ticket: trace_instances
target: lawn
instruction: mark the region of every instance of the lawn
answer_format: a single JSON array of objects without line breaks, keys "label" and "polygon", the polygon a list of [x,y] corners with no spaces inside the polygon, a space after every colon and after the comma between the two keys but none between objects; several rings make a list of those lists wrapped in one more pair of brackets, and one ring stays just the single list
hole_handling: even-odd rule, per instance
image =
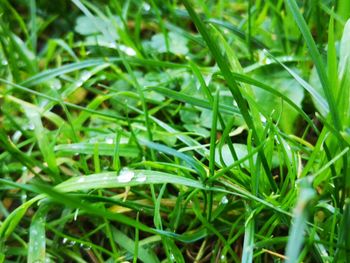
[{"label": "lawn", "polygon": [[186,0],[178,1],[164,0],[56,0],[0,0],[0,262],[143,262],[147,263],[170,262],[245,262],[350,262],[350,0],[320,0],[310,1],[288,0]]}]

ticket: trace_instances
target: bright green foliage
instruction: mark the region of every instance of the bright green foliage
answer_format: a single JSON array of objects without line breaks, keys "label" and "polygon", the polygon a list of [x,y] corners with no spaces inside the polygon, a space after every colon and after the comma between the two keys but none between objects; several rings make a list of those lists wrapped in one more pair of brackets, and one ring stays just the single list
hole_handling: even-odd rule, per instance
[{"label": "bright green foliage", "polygon": [[246,262],[349,262],[350,255],[350,114],[350,1],[242,0],[223,0],[213,1],[193,0],[171,1],[115,0],[97,1],[75,0],[68,1],[0,0],[0,262]]}]

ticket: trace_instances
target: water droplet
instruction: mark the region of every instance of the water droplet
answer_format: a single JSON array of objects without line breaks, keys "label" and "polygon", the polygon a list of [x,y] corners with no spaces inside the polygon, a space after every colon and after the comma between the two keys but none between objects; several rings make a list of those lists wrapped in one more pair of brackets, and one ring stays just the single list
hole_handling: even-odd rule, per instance
[{"label": "water droplet", "polygon": [[265,124],[266,124],[266,118],[261,114],[260,113],[260,118],[262,123]]},{"label": "water droplet", "polygon": [[135,50],[129,47],[120,45],[119,49],[129,56],[135,56],[136,54]]},{"label": "water droplet", "polygon": [[8,65],[8,61],[6,60],[2,60],[2,63],[0,63],[4,66]]},{"label": "water droplet", "polygon": [[84,82],[88,80],[91,76],[92,74],[88,71],[83,71],[80,77],[80,80]]},{"label": "water droplet", "polygon": [[79,209],[76,209],[75,213],[74,214],[74,221],[76,221],[79,213]]},{"label": "water droplet", "polygon": [[24,166],[20,169],[24,172],[28,170],[29,169],[25,166]]},{"label": "water droplet", "polygon": [[11,140],[15,141],[18,141],[22,135],[21,131],[17,130],[13,135],[12,137],[13,139]]},{"label": "water droplet", "polygon": [[28,130],[34,130],[35,129],[35,125],[33,123],[29,123],[27,127]]},{"label": "water droplet", "polygon": [[75,82],[75,86],[77,87],[81,87],[79,86],[83,85],[84,82],[81,80],[77,80],[79,81]]},{"label": "water droplet", "polygon": [[60,81],[56,79],[57,80],[55,80],[50,83],[51,88],[56,89],[54,90],[59,90],[63,87],[62,86]]},{"label": "water droplet", "polygon": [[174,254],[171,253],[169,257],[172,262],[175,262],[175,258]]},{"label": "water droplet", "polygon": [[91,248],[91,246],[87,244],[82,243],[80,244],[80,248],[81,248],[85,250],[90,250]]},{"label": "water droplet", "polygon": [[229,202],[228,198],[225,196],[223,196],[221,200],[221,203],[225,205]]},{"label": "water droplet", "polygon": [[67,245],[69,247],[73,247],[76,243],[76,241],[69,241]]},{"label": "water droplet", "polygon": [[136,180],[137,182],[141,182],[141,183],[146,181],[147,179],[147,178],[144,174],[140,173],[137,177]]},{"label": "water droplet", "polygon": [[143,8],[145,12],[149,12],[151,8],[151,7],[148,3],[144,2],[142,5]]},{"label": "water droplet", "polygon": [[220,257],[220,261],[222,262],[226,262],[226,256],[222,254]]},{"label": "water droplet", "polygon": [[114,143],[114,139],[109,137],[107,137],[106,139],[105,137],[105,142],[108,144],[113,144]]},{"label": "water droplet", "polygon": [[98,141],[98,139],[93,137],[94,138],[90,138],[88,141],[91,143],[97,143]]},{"label": "water droplet", "polygon": [[124,183],[130,182],[133,178],[134,177],[134,173],[133,171],[128,169],[129,168],[123,168],[120,172],[117,178],[119,182]]},{"label": "water droplet", "polygon": [[62,244],[66,244],[68,240],[67,238],[63,238],[62,243]]},{"label": "water droplet", "polygon": [[80,183],[84,182],[85,180],[86,179],[82,177],[80,178],[79,178],[77,182]]}]

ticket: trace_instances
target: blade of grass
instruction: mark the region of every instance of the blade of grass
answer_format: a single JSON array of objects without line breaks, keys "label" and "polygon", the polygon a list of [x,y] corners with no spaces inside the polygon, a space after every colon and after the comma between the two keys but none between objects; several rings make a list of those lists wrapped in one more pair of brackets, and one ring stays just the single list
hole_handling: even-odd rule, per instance
[{"label": "blade of grass", "polygon": [[[215,41],[211,37],[207,29],[196,14],[188,0],[182,0],[186,8],[197,28],[206,42],[214,58],[218,64],[227,83],[228,87],[234,98],[247,125],[253,132],[253,137],[257,146],[260,144],[260,139],[256,131],[255,126],[249,114],[249,110],[247,106],[246,100],[244,99],[234,78],[230,71],[227,61],[221,53],[219,48]],[[273,191],[277,191],[277,187],[270,170],[264,153],[263,151],[259,151],[259,153],[266,175],[267,176],[271,187]]]},{"label": "blade of grass", "polygon": [[324,92],[327,101],[330,109],[330,113],[332,117],[335,126],[337,130],[342,130],[342,123],[339,117],[338,111],[336,106],[334,94],[335,92],[331,89],[330,85],[321,56],[313,39],[310,31],[303,17],[300,12],[295,0],[285,0],[286,4],[290,10],[303,36],[308,47],[309,51],[318,73],[319,78],[321,82]]},{"label": "blade of grass", "polygon": [[[214,97],[213,105],[212,120],[212,124],[210,134],[210,145],[209,166],[209,178],[215,175],[215,167],[216,166],[215,157],[216,142],[217,134],[217,126],[218,124],[217,119],[218,115],[219,95],[219,91],[217,91]],[[211,221],[213,206],[213,192],[209,192],[208,197],[208,211],[207,218],[208,222],[212,222]]]},{"label": "blade of grass", "polygon": [[314,190],[308,181],[307,182],[308,178],[304,178],[300,183],[300,191],[297,204],[295,208],[294,213],[295,218],[293,220],[292,226],[289,233],[288,242],[286,250],[286,256],[287,258],[286,263],[298,262],[298,259],[300,254],[304,239],[304,237],[307,226],[308,210],[310,203],[310,201],[314,198],[315,194]]},{"label": "blade of grass", "polygon": [[35,55],[37,48],[37,25],[36,18],[37,20],[36,13],[36,0],[30,0],[28,4],[29,4],[30,14],[30,26],[31,32],[30,36],[31,42],[32,51]]},{"label": "blade of grass", "polygon": [[39,207],[39,208],[33,217],[29,230],[29,236],[28,255],[27,259],[29,263],[34,263],[42,260],[46,258],[46,237],[45,224],[47,212],[49,207],[43,205]]},{"label": "blade of grass", "polygon": [[254,242],[255,225],[254,220],[253,218],[254,214],[250,207],[246,205],[246,217],[245,226],[244,241],[242,255],[242,263],[248,263],[253,262]]},{"label": "blade of grass", "polygon": [[[129,252],[134,255],[136,255],[135,246],[136,241],[135,241],[130,238],[124,233],[116,228],[112,226],[111,225],[112,234],[113,232],[114,241],[120,246],[125,249]],[[144,248],[143,247],[139,245],[137,248],[137,258],[144,262],[156,263],[160,262],[156,255],[151,250]]]}]

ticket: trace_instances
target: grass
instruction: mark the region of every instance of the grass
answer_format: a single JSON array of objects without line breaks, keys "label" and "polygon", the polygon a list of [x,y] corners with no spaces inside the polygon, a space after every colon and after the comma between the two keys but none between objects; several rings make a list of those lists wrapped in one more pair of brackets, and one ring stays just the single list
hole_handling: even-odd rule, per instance
[{"label": "grass", "polygon": [[350,226],[350,102],[349,98],[350,54],[350,5],[348,1],[298,1],[294,0],[244,1],[208,1],[198,0],[168,1],[115,0],[97,1],[76,0],[53,3],[46,1],[0,0],[0,196],[0,262],[300,262],[348,262],[350,258],[350,238],[347,230]]}]

